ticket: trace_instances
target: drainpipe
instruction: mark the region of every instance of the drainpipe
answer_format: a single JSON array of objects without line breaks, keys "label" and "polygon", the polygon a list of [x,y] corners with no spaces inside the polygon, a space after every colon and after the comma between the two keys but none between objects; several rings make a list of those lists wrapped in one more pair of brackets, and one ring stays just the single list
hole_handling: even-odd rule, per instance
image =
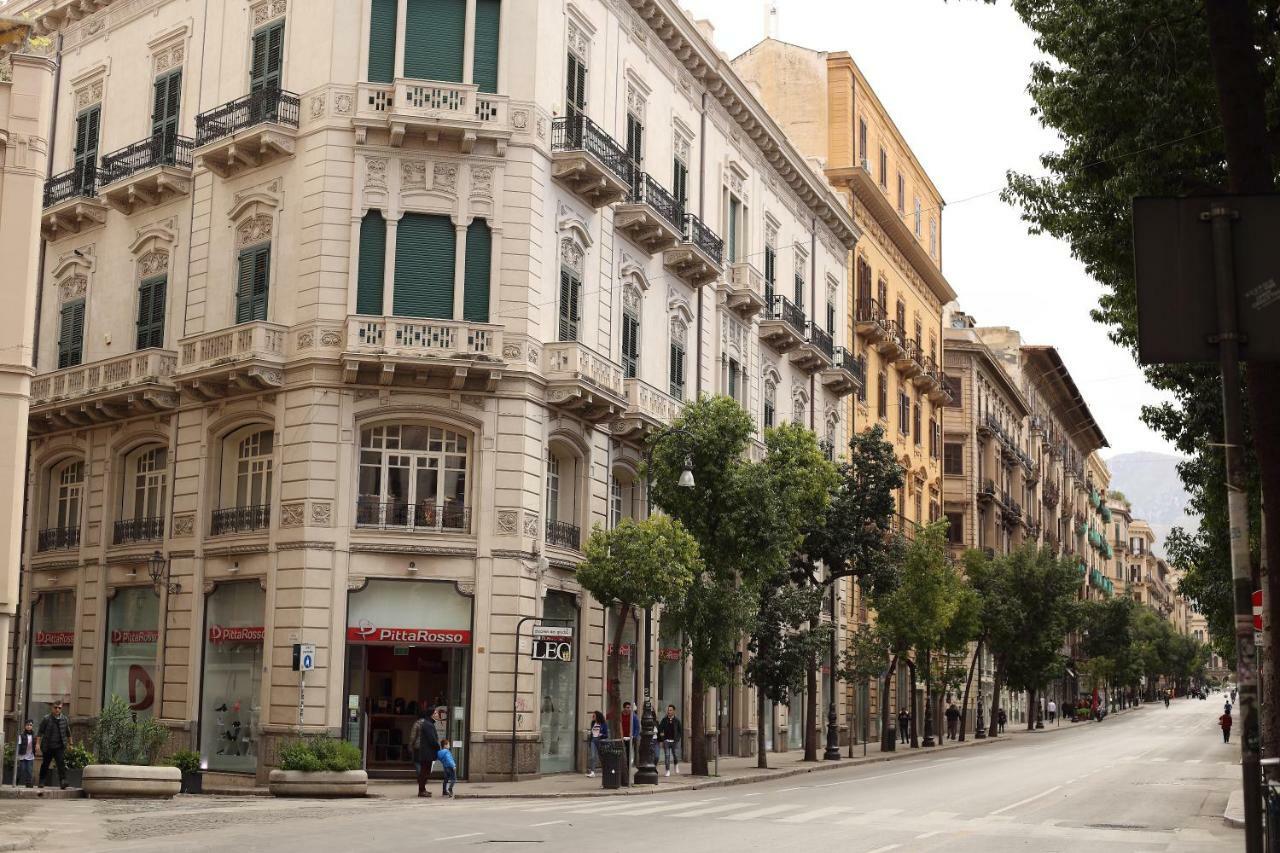
[{"label": "drainpipe", "polygon": [[[61,50],[64,36],[58,33],[54,57],[55,67],[52,104],[46,162],[46,181],[52,176],[54,156],[56,149],[61,76],[63,67]],[[38,252],[38,275],[36,283],[35,322],[33,337],[32,366],[37,368],[39,360],[44,277],[45,273],[47,242],[42,236]]]},{"label": "drainpipe", "polygon": [[[701,220],[704,213],[705,197],[705,164],[707,116],[707,94],[704,90],[701,96],[700,113],[698,179],[698,215]],[[695,387],[695,399],[701,397],[702,391],[703,349],[703,287],[698,287],[696,297],[696,325],[697,329],[696,346],[696,361],[697,365]]]},{"label": "drainpipe", "polygon": [[[811,216],[810,255],[810,300],[811,310],[816,314],[817,305],[816,292],[816,238],[817,220],[816,216]],[[816,380],[814,374],[810,374],[810,430],[816,433]],[[833,609],[833,619],[835,614]]]}]

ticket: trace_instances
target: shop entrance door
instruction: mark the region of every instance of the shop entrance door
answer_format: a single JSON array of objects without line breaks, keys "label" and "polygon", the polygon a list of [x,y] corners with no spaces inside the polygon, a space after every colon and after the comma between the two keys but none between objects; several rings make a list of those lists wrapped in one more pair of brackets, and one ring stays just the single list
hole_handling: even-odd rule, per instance
[{"label": "shop entrance door", "polygon": [[468,658],[466,648],[380,644],[347,644],[347,721],[346,736],[362,750],[367,770],[374,776],[389,777],[414,775],[414,757],[410,748],[410,735],[413,724],[425,708],[443,706],[448,709],[447,735],[462,778],[466,775],[466,735],[465,714],[468,679]]}]

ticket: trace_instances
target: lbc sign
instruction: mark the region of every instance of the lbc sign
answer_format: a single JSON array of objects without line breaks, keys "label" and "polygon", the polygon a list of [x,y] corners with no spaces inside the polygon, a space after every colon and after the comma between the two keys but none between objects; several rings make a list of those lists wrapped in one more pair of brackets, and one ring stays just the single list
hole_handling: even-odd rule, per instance
[{"label": "lbc sign", "polygon": [[568,638],[534,638],[532,644],[531,659],[541,661],[551,661],[570,662],[572,658],[572,640]]}]

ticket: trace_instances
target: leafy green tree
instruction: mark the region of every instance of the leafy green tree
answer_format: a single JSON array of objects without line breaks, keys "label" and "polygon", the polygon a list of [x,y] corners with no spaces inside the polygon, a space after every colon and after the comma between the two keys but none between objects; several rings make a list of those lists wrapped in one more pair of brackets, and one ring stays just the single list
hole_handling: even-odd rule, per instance
[{"label": "leafy green tree", "polygon": [[623,617],[616,620],[612,649],[608,657],[608,707],[613,719],[620,713],[620,669],[623,631],[628,613],[635,607],[648,608],[677,601],[685,595],[701,567],[698,544],[679,522],[660,513],[640,521],[624,519],[610,531],[595,527],[584,549],[585,560],[578,566],[576,574],[580,585],[607,609],[616,607]]}]

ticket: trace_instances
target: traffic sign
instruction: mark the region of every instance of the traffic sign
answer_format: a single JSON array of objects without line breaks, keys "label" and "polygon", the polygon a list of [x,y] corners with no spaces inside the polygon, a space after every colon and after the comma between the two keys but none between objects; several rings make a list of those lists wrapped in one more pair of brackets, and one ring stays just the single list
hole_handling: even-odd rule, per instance
[{"label": "traffic sign", "polygon": [[302,672],[313,671],[315,667],[316,648],[314,644],[308,643],[299,643],[293,645],[293,670]]},{"label": "traffic sign", "polygon": [[1262,590],[1255,590],[1252,594],[1253,623],[1254,631],[1261,632],[1263,628],[1262,611],[1262,605],[1263,601],[1262,594]]}]

